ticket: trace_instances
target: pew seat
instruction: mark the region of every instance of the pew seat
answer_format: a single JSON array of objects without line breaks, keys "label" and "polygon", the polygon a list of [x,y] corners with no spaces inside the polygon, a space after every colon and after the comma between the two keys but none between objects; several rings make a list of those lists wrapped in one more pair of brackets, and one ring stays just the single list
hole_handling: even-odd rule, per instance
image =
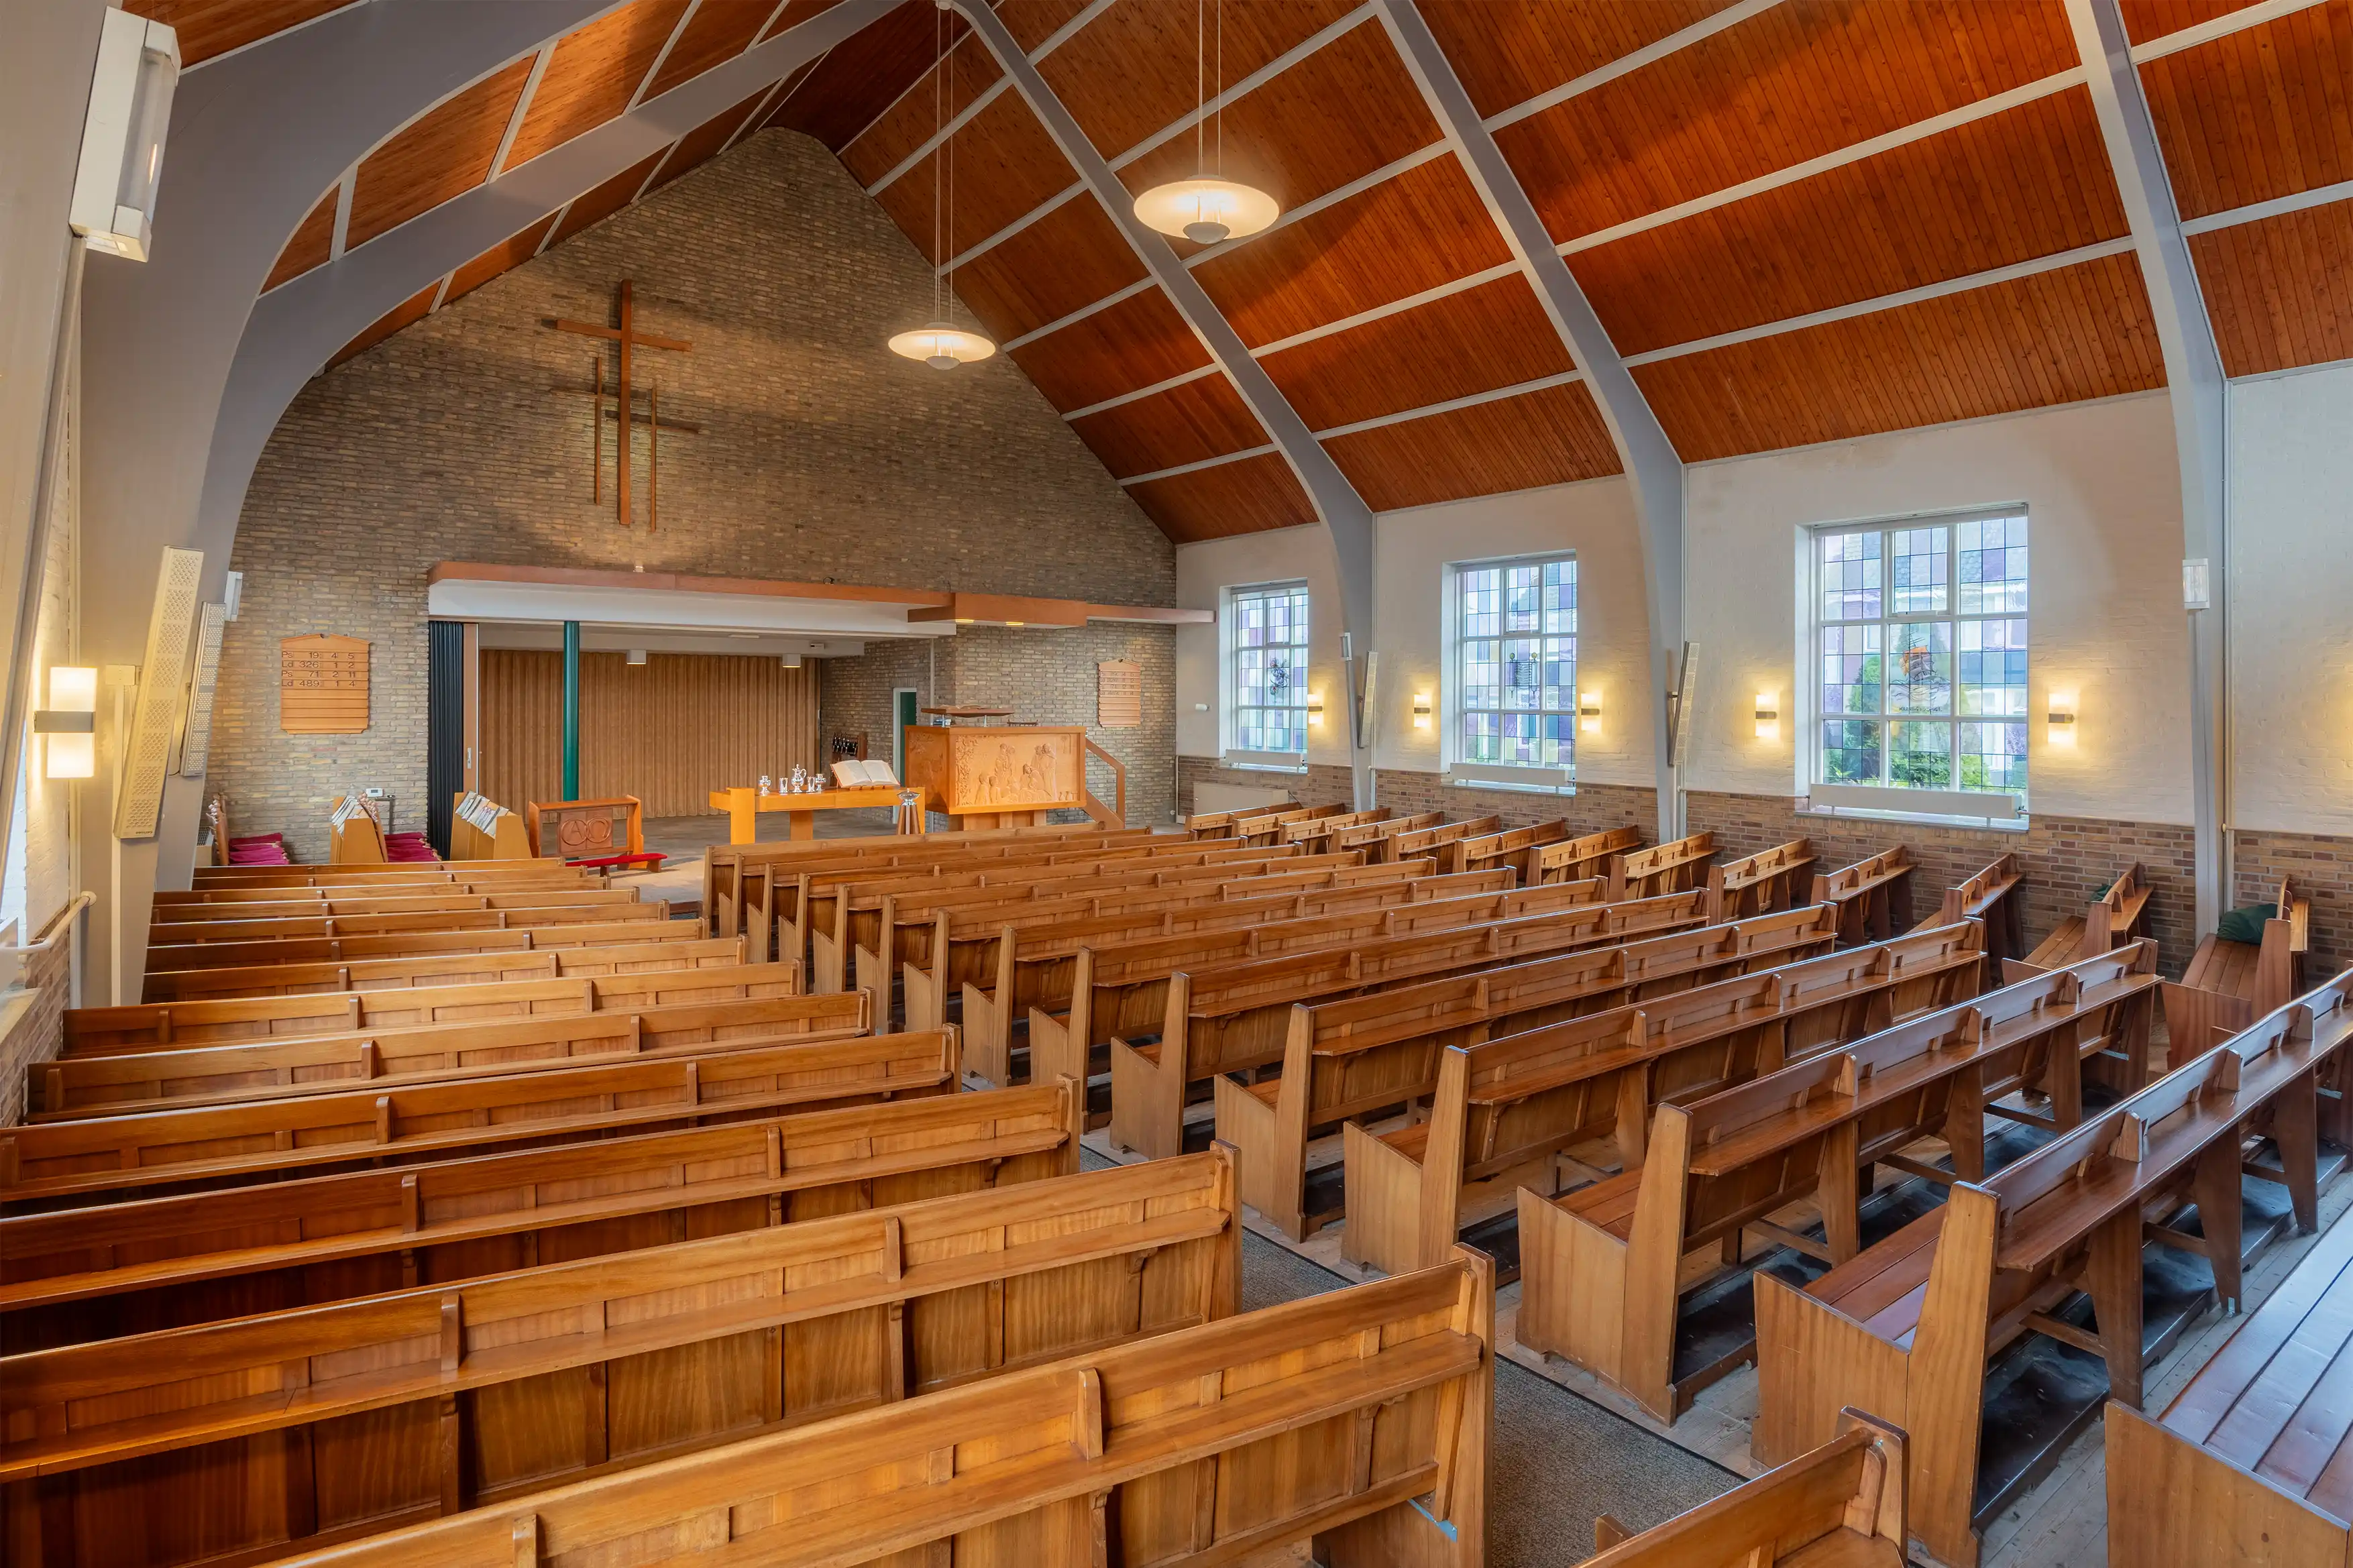
[{"label": "pew seat", "polygon": [[2309,904],[2284,877],[2269,900],[2275,913],[2263,922],[2259,942],[2224,940],[2218,931],[2202,937],[2179,982],[2164,987],[2164,1006],[2174,1062],[2184,1061],[2250,1025],[2257,1017],[2291,1000],[2305,989],[2304,964],[2310,949]]},{"label": "pew seat", "polygon": [[2083,914],[2063,917],[2023,960],[2026,965],[2040,969],[2056,968],[2081,957],[2095,956],[2126,941],[2144,935],[2150,889],[2138,862],[2126,867],[2100,896],[2091,900]]}]

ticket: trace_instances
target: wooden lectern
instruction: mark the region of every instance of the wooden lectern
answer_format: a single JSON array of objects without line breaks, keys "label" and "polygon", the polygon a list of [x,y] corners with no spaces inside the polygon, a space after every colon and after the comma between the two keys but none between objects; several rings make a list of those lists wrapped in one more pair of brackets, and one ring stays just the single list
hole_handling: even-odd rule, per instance
[{"label": "wooden lectern", "polygon": [[1084,768],[1086,736],[1084,726],[911,726],[904,731],[905,782],[924,790],[931,807],[955,817],[958,829],[985,829],[1040,825],[1051,809],[1087,809]]}]

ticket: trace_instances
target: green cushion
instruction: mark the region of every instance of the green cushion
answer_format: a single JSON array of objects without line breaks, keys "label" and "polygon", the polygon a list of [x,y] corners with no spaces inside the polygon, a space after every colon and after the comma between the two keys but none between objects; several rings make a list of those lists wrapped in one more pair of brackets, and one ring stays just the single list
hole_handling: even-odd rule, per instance
[{"label": "green cushion", "polygon": [[2217,929],[2217,935],[2221,940],[2260,946],[2265,922],[2277,917],[2277,906],[2273,903],[2262,903],[2232,910],[2221,917]]},{"label": "green cushion", "polygon": [[2105,900],[2115,885],[2115,879],[2109,882],[2099,886],[2093,890],[2089,901],[2097,902]]}]

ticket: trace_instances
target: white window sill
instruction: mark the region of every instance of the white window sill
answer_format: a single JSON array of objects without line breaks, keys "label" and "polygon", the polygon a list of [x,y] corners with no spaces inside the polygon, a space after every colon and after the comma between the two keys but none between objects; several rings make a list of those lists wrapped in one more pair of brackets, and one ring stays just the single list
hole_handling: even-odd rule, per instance
[{"label": "white window sill", "polygon": [[1485,791],[1569,797],[1577,794],[1575,783],[1542,784],[1531,782],[1504,781],[1448,775],[1442,781],[1447,786]]},{"label": "white window sill", "polygon": [[1806,797],[1798,797],[1793,805],[1796,816],[1873,822],[1900,823],[1976,831],[2023,834],[2030,830],[2031,818],[2023,814],[2012,817],[1992,818],[1920,812],[1810,805]]},{"label": "white window sill", "polygon": [[1289,774],[1306,774],[1310,769],[1304,760],[1293,763],[1240,761],[1229,758],[1219,758],[1217,765],[1226,769],[1235,771]]}]

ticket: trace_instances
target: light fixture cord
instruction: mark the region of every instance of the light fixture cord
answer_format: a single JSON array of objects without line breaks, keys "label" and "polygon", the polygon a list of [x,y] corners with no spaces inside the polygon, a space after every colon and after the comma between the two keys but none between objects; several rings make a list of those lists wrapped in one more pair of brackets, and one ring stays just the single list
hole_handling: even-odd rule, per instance
[{"label": "light fixture cord", "polygon": [[1204,83],[1205,63],[1205,13],[1206,0],[1197,0],[1197,177],[1206,173],[1206,153],[1205,149],[1208,110]]},{"label": "light fixture cord", "polygon": [[1222,120],[1223,110],[1222,92],[1222,0],[1216,0],[1216,48],[1217,54],[1215,85],[1219,101],[1217,108],[1218,133],[1219,154],[1218,175],[1221,181],[1224,176]]},{"label": "light fixture cord", "polygon": [[[935,59],[934,76],[934,250],[935,257],[945,259],[942,225],[941,159],[938,142],[944,121],[942,86],[944,75],[945,11],[934,10]],[[943,268],[935,262],[932,319],[937,321],[942,316]]]}]

